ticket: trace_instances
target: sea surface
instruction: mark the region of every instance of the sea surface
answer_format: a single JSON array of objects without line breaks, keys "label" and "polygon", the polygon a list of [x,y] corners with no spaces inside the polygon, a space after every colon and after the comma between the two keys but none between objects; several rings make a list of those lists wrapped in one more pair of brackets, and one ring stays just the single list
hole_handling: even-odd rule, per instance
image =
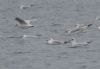
[{"label": "sea surface", "polygon": [[[97,19],[95,18],[100,16],[100,0],[0,0],[0,69],[100,69],[100,30],[96,28],[100,25],[100,20],[95,20]],[[76,38],[79,41],[89,41],[89,40],[93,41],[92,43],[87,46],[84,47],[70,48],[71,44],[52,45],[48,45],[47,42],[48,39],[51,38],[51,37],[55,39],[62,40],[68,40],[72,38]],[[16,20],[15,22],[15,17],[19,17],[23,19],[35,19],[37,20],[31,23],[36,27],[26,29],[22,29],[15,26],[17,22]],[[76,33],[70,34],[70,35],[65,32],[67,30],[70,28],[75,27],[76,24],[94,24],[86,31],[88,32],[80,33],[82,32]],[[21,35],[25,35],[38,36],[36,37],[31,37],[21,38],[18,36],[23,36]],[[29,7],[31,4],[31,7],[20,9],[20,6],[23,4]]]}]

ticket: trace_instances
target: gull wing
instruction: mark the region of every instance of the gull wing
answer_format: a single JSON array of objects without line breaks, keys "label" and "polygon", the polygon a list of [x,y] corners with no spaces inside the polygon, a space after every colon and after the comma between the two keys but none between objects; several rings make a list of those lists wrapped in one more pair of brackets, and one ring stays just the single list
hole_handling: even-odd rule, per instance
[{"label": "gull wing", "polygon": [[19,22],[21,24],[26,24],[26,22],[22,19],[18,17],[16,17],[15,20]]}]

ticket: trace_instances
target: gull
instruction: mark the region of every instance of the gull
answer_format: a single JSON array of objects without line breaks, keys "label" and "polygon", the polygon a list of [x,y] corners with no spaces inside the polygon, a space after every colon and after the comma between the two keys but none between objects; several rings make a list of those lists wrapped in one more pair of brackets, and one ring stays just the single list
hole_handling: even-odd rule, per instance
[{"label": "gull", "polygon": [[75,28],[73,29],[69,29],[66,31],[64,32],[67,32],[69,34],[79,31],[79,28]]},{"label": "gull", "polygon": [[58,45],[62,44],[62,41],[56,40],[55,40],[52,38],[50,38],[47,42],[47,44],[52,45]]},{"label": "gull", "polygon": [[84,25],[76,24],[76,27],[79,28],[79,31],[84,32],[90,27],[93,25],[91,24],[86,25],[82,24]]},{"label": "gull", "polygon": [[64,41],[56,40],[52,38],[51,37],[48,41],[47,39],[47,44],[50,45],[57,45],[69,43],[68,41]]},{"label": "gull", "polygon": [[32,35],[22,35],[20,36],[7,36],[7,38],[24,38],[22,39],[27,38],[35,38],[39,36],[35,35],[34,36]]},{"label": "gull", "polygon": [[92,42],[92,41],[79,42],[78,43],[74,37],[73,39],[72,37],[71,42],[72,47],[71,48],[81,47],[82,46],[86,46]]},{"label": "gull", "polygon": [[20,7],[20,9],[26,9],[32,7],[30,5],[26,5],[22,4]]},{"label": "gull", "polygon": [[76,24],[76,26],[77,28],[82,27],[89,27],[93,25],[91,24],[86,24],[88,25],[82,24]]},{"label": "gull", "polygon": [[92,26],[94,24],[86,24],[88,25],[84,24],[76,24],[76,28],[84,28],[84,29]]},{"label": "gull", "polygon": [[22,38],[34,38],[39,37],[37,36],[33,35],[35,36],[29,35],[22,35]]},{"label": "gull", "polygon": [[34,4],[27,5],[23,4],[22,5],[21,4],[19,8],[22,9],[27,9],[32,7],[36,5]]},{"label": "gull", "polygon": [[73,29],[68,29],[66,32],[69,34],[76,32],[86,32],[87,29],[91,26],[92,26],[92,24],[84,25],[76,24],[75,28]]},{"label": "gull", "polygon": [[31,24],[32,20],[24,20],[18,17],[15,18],[15,19],[17,22],[16,26],[22,28],[28,28],[35,27]]}]

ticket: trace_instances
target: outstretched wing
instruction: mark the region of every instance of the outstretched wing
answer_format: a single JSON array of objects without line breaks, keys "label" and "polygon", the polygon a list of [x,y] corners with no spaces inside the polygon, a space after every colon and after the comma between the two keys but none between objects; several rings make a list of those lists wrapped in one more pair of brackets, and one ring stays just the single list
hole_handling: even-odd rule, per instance
[{"label": "outstretched wing", "polygon": [[15,20],[19,22],[21,24],[26,24],[26,22],[22,19],[18,17],[16,17]]}]

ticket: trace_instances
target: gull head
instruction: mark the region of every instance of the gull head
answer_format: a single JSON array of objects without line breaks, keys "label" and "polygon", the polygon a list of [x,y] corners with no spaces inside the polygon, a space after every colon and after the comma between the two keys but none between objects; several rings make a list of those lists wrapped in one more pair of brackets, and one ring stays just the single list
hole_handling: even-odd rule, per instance
[{"label": "gull head", "polygon": [[54,41],[53,37],[52,39],[51,37],[48,41],[48,44],[52,44]]}]

